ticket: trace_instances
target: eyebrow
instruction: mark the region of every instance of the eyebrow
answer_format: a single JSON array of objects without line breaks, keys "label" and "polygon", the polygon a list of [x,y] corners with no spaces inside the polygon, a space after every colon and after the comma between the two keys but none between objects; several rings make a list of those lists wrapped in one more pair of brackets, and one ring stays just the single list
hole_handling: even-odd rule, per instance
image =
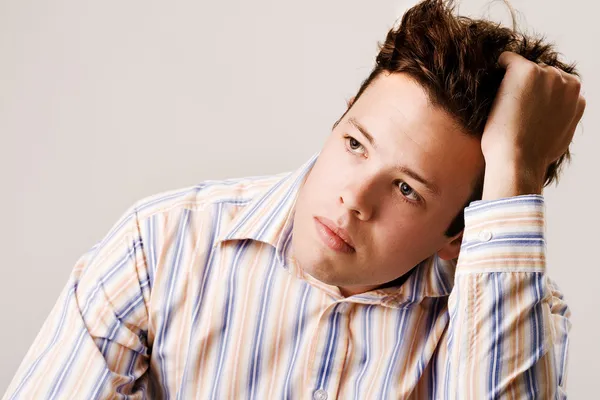
[{"label": "eyebrow", "polygon": [[[396,170],[402,173],[407,175],[424,185],[427,190],[433,195],[439,197],[440,193],[439,187],[432,182],[430,182],[424,178],[416,172],[408,167],[403,165],[396,165]],[[368,140],[372,147],[376,150],[379,149],[374,138],[368,131],[365,127],[360,124],[355,118],[351,117],[350,116],[349,121],[356,129],[360,131],[363,136]]]}]

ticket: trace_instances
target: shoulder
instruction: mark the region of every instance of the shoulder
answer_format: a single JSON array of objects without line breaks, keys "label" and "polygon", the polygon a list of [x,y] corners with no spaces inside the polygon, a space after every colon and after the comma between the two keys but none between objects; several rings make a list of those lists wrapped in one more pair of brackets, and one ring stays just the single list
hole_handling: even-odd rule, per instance
[{"label": "shoulder", "polygon": [[254,176],[232,178],[217,180],[206,180],[194,185],[160,192],[141,198],[132,205],[129,210],[136,213],[138,219],[143,220],[159,214],[179,213],[185,210],[192,211],[201,211],[223,203],[238,204],[251,201],[283,177],[285,173],[272,175]]}]

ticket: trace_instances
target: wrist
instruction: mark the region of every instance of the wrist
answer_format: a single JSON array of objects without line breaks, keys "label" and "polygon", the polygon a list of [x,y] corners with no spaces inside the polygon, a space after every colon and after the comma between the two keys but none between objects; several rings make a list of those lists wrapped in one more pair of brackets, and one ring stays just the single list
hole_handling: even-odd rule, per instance
[{"label": "wrist", "polygon": [[487,164],[485,172],[482,200],[490,200],[530,194],[542,194],[543,186],[543,174],[537,170],[523,164],[505,162],[504,164]]}]

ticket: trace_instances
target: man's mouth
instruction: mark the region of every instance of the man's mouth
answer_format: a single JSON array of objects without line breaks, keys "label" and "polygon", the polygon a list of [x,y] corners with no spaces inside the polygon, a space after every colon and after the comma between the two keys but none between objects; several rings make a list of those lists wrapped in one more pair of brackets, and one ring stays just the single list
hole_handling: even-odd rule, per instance
[{"label": "man's mouth", "polygon": [[352,253],[356,251],[347,232],[342,228],[335,225],[332,221],[322,217],[314,217],[314,221],[317,232],[324,243],[330,248],[335,251],[345,253]]}]

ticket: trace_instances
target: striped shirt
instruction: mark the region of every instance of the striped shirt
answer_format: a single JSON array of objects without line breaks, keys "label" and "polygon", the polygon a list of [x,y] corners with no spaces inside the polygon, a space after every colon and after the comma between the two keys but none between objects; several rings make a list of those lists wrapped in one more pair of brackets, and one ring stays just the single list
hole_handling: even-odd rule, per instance
[{"label": "striped shirt", "polygon": [[106,236],[77,261],[62,292],[13,378],[4,399],[103,399],[107,398],[154,399],[410,399],[565,398],[570,311],[557,285],[545,274],[544,199],[540,194],[472,202],[465,210],[465,228],[459,259],[444,261],[435,254],[413,268],[404,283],[348,297],[300,270],[289,254],[294,206],[301,182],[318,157],[318,152],[296,171],[273,175],[205,181],[195,186],[153,195],[132,204]]}]

